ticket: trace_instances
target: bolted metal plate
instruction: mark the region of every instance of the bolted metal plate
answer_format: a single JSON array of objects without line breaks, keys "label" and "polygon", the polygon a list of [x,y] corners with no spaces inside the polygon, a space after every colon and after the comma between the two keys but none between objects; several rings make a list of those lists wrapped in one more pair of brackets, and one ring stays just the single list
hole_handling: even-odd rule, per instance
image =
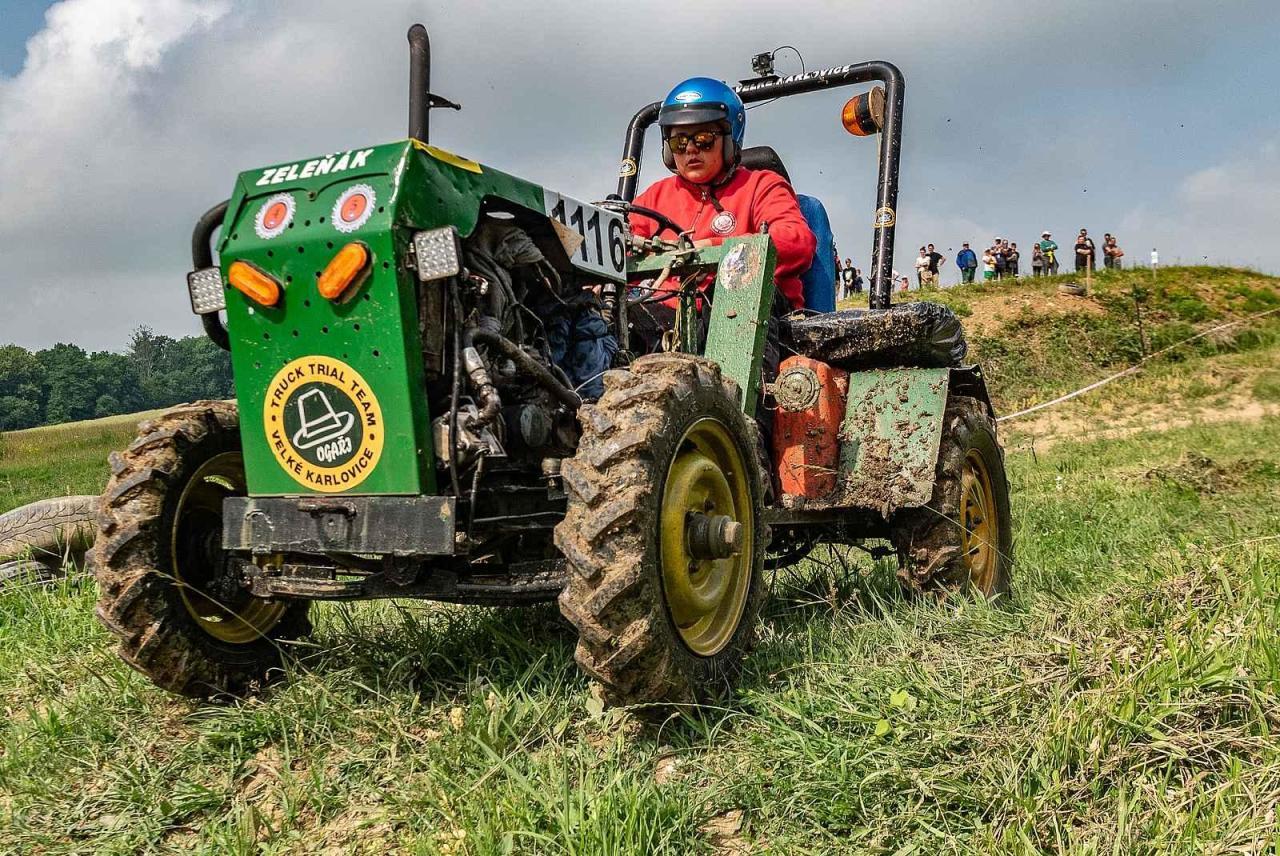
[{"label": "bolted metal plate", "polygon": [[846,504],[879,511],[886,518],[894,509],[926,505],[932,494],[949,383],[950,369],[876,370],[850,373],[847,412],[841,428],[841,475],[837,493]]},{"label": "bolted metal plate", "polygon": [[275,497],[271,498],[235,497],[223,501],[223,549],[263,554],[280,553],[348,553],[386,555],[401,557],[450,555],[454,552],[456,515],[454,497],[363,497],[357,496],[323,497]]},{"label": "bolted metal plate", "polygon": [[762,355],[774,290],[773,275],[776,262],[776,251],[768,235],[755,235],[743,238],[726,240],[722,246],[723,254],[717,272],[714,303],[710,311],[710,319],[704,356],[719,363],[724,375],[737,381],[742,394],[742,407],[748,413],[755,413]]}]

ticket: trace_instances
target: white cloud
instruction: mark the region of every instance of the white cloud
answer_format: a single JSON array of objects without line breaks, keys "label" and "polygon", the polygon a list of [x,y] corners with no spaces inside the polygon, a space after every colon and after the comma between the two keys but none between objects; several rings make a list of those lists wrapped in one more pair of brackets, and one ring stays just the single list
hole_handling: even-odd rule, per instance
[{"label": "white cloud", "polygon": [[1240,152],[1217,164],[1191,172],[1176,182],[1175,205],[1158,213],[1147,206],[1135,207],[1123,221],[1126,229],[1134,233],[1136,249],[1141,247],[1142,253],[1129,253],[1132,259],[1145,259],[1151,245],[1160,248],[1163,261],[1181,260],[1188,263],[1242,264],[1270,271],[1280,270],[1280,249],[1274,240],[1280,219],[1280,134],[1273,139],[1264,141],[1253,151]]}]

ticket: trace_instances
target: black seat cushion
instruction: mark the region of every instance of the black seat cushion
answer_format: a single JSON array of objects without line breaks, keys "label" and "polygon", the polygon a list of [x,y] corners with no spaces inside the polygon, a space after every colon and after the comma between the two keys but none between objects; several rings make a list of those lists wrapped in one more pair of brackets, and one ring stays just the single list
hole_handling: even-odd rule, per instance
[{"label": "black seat cushion", "polygon": [[780,157],[771,146],[752,146],[741,149],[740,163],[743,167],[752,170],[769,170],[776,173],[790,183],[789,175]]},{"label": "black seat cushion", "polygon": [[846,370],[900,367],[921,367],[936,368],[961,366],[967,353],[967,345],[959,320],[949,308],[939,304],[924,302],[913,302],[895,305],[886,310],[844,310],[806,317],[788,316],[780,331],[783,346],[802,356],[821,361]]}]

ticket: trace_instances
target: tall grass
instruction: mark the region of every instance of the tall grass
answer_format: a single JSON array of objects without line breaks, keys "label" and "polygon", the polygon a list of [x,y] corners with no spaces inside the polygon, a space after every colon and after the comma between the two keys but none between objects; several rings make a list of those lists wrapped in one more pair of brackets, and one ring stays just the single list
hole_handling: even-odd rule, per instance
[{"label": "tall grass", "polygon": [[[819,548],[808,563],[779,575],[739,692],[730,704],[653,724],[598,707],[572,661],[573,637],[552,607],[497,611],[406,602],[316,606],[316,630],[284,685],[235,705],[200,705],[161,693],[120,661],[93,615],[93,582],[64,580],[56,590],[13,589],[0,597],[0,852],[587,854],[678,853],[1280,853],[1280,642],[1280,419],[1142,433],[1122,440],[1061,443],[1044,453],[1009,452],[1017,559],[1013,597],[1005,604],[903,600],[889,565],[859,553]],[[1011,325],[1000,343],[1018,342],[987,376],[1010,401],[1073,382],[1071,358],[1096,369],[1089,347],[1128,360],[1123,274],[1099,286],[1100,325],[1081,334],[1073,319]],[[134,427],[127,422],[42,429],[0,437],[0,509],[56,493],[97,492],[104,478],[106,452],[129,443]],[[1263,401],[1274,395],[1275,334],[1263,330],[1256,345],[1193,353],[1127,386],[1120,400],[1128,410],[1157,405],[1172,384],[1213,377],[1209,400],[1242,377]],[[1168,299],[1151,323],[1203,325],[1267,304],[1274,280],[1204,270],[1169,282],[1205,305]],[[974,312],[1001,285],[945,294]]]},{"label": "tall grass", "polygon": [[827,553],[777,581],[757,649],[734,704],[653,726],[596,708],[572,662],[572,638],[552,608],[496,611],[403,603],[319,607],[317,636],[288,684],[237,706],[205,706],[168,697],[118,661],[92,615],[93,585],[10,593],[0,603],[0,840],[16,852],[258,852],[593,853],[706,852],[739,844],[781,853],[1258,852],[1276,841],[1275,803],[1280,794],[1280,650],[1274,634],[1280,602],[1280,468],[1266,451],[1280,444],[1280,422],[1195,428],[1113,442],[1064,445],[1039,456],[1011,454],[1018,560],[1013,600],[1001,608],[961,599],[941,604],[901,600],[886,565]]}]

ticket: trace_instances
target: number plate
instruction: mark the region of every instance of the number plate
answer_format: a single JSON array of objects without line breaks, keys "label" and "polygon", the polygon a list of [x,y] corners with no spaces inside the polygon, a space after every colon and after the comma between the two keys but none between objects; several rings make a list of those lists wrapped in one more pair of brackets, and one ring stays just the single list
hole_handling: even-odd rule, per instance
[{"label": "number plate", "polygon": [[582,238],[575,252],[568,253],[573,266],[616,281],[625,281],[626,265],[625,226],[621,215],[571,198],[544,188],[544,206],[546,214]]}]

